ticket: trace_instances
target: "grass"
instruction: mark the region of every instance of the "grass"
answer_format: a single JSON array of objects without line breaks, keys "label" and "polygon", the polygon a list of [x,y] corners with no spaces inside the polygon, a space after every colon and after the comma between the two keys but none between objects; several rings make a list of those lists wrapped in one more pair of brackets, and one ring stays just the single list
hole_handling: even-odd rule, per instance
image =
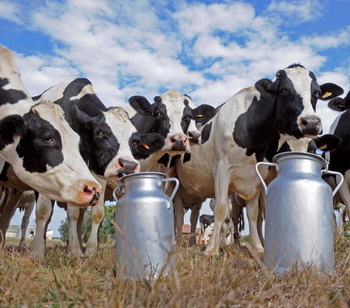
[{"label": "grass", "polygon": [[116,279],[115,258],[114,246],[109,245],[101,246],[96,256],[84,259],[72,259],[67,255],[65,246],[56,242],[49,246],[45,262],[41,262],[30,255],[29,251],[17,252],[12,243],[8,243],[6,249],[0,251],[0,307],[192,307],[348,307],[350,303],[350,260],[348,254],[350,246],[350,238],[336,238],[336,263],[334,275],[320,274],[308,268],[298,271],[294,270],[282,276],[275,276],[262,269],[246,249],[234,247],[225,248],[218,257],[207,258],[200,247],[177,247],[175,253],[177,270],[166,277],[162,277],[157,280],[129,281],[124,282]]}]

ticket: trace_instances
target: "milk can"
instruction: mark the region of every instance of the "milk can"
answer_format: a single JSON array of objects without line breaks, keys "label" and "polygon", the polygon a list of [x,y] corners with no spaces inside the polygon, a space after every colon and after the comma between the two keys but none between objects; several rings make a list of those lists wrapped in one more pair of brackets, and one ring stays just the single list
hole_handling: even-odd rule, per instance
[{"label": "milk can", "polygon": [[[313,266],[322,271],[330,272],[334,271],[334,234],[333,197],[344,180],[342,174],[328,170],[328,162],[319,156],[314,154],[299,152],[286,152],[276,155],[273,159],[273,163],[261,162],[256,165],[256,171],[267,196],[266,205],[265,240],[263,261],[265,265],[276,273],[283,273],[293,266],[299,268],[303,265]],[[277,171],[277,177],[267,186],[257,168],[262,165],[275,167]],[[337,175],[340,180],[338,185],[334,190],[321,178],[325,174]]]},{"label": "milk can", "polygon": [[[153,172],[141,172],[124,176],[119,181],[119,186],[114,192],[114,197],[117,199],[115,195],[116,191],[122,189],[125,193],[117,202],[115,217],[116,227],[116,253],[117,267],[121,279],[130,279],[156,278],[160,275],[166,276],[173,267],[175,261],[172,254],[174,238],[174,226],[172,201],[178,188],[180,182],[175,178],[166,178],[165,173]],[[172,181],[176,183],[170,198],[165,194],[163,190],[164,183]]]}]

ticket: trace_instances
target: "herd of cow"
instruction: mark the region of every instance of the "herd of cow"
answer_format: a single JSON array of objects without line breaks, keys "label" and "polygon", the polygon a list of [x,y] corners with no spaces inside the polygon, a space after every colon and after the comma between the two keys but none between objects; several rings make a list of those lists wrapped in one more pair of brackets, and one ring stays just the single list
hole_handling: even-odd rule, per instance
[{"label": "herd of cow", "polygon": [[[0,203],[0,242],[4,244],[4,236],[22,193],[29,190],[35,191],[36,201],[36,233],[30,248],[34,254],[42,258],[45,253],[45,230],[52,214],[54,201],[66,206],[69,226],[68,249],[73,256],[93,255],[98,247],[98,228],[104,217],[104,201],[110,199],[120,177],[126,174],[142,171],[160,171],[179,179],[180,187],[174,199],[175,232],[177,241],[181,241],[184,209],[191,208],[191,226],[193,233],[197,222],[201,205],[207,198],[215,198],[213,233],[205,251],[206,256],[218,254],[223,223],[231,217],[236,229],[238,224],[236,206],[246,206],[252,247],[259,252],[263,252],[263,241],[261,229],[265,202],[254,167],[257,162],[272,159],[275,154],[284,151],[304,151],[315,152],[317,148],[329,151],[330,169],[342,172],[346,177],[346,182],[339,191],[341,201],[350,213],[350,176],[346,176],[350,165],[350,141],[349,118],[350,93],[343,99],[336,96],[343,94],[343,88],[331,83],[319,85],[314,74],[301,65],[295,64],[277,72],[275,80],[261,79],[253,86],[242,90],[217,108],[204,104],[195,107],[190,97],[175,90],[170,90],[154,98],[154,104],[142,96],[131,96],[127,107],[106,107],[96,94],[90,81],[84,78],[75,78],[53,86],[38,96],[31,98],[21,81],[11,51],[4,47],[0,47],[0,183],[2,187]],[[329,107],[338,110],[345,110],[334,123],[331,134],[319,136],[322,132],[321,120],[315,113],[317,99],[330,100]],[[83,249],[80,234],[85,208],[92,205],[92,224],[91,235]],[[266,183],[275,176],[271,170],[261,171]]]}]

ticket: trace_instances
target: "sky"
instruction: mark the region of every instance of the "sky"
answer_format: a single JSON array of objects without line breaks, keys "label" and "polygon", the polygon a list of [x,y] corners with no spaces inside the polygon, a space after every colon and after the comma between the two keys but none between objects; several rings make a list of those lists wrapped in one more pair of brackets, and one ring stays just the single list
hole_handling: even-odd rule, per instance
[{"label": "sky", "polygon": [[[350,0],[291,0],[287,1],[267,0],[240,1],[190,0],[129,0],[55,0],[0,0],[0,44],[12,49],[23,83],[31,95],[36,96],[53,85],[72,77],[86,77],[91,81],[97,94],[106,106],[122,106],[128,103],[128,97],[141,94],[153,102],[153,97],[173,88],[190,95],[196,105],[204,103],[216,106],[226,101],[242,88],[253,85],[261,78],[274,79],[275,73],[293,63],[300,63],[315,73],[319,83],[333,82],[343,87],[346,95],[350,85],[350,24],[349,20]],[[326,132],[337,114],[327,108],[327,102],[319,101],[317,110]],[[60,221],[60,217],[53,220]]]}]

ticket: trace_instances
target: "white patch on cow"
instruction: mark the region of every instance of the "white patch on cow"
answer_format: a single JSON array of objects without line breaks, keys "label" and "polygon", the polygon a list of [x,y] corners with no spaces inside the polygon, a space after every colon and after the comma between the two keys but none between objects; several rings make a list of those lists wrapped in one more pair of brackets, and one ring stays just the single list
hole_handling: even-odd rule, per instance
[{"label": "white patch on cow", "polygon": [[88,94],[96,95],[96,93],[95,93],[93,88],[91,84],[88,84],[84,86],[78,95],[70,97],[69,101],[79,100],[83,97]]},{"label": "white patch on cow", "polygon": [[128,115],[122,107],[118,107],[107,110],[109,111],[103,113],[107,123],[110,127],[113,133],[117,138],[120,145],[118,153],[110,162],[107,167],[104,175],[106,178],[110,177],[114,177],[118,174],[117,170],[119,169],[118,164],[118,159],[122,158],[138,163],[138,166],[135,171],[139,171],[140,169],[139,164],[132,154],[129,144],[129,139],[133,133],[138,132],[134,126],[129,119]]},{"label": "white patch on cow", "polygon": [[289,146],[291,151],[301,151],[306,152],[308,148],[308,146],[312,138],[303,138],[297,139],[294,137],[289,135],[281,134],[280,133],[280,138],[278,146],[278,151],[280,150],[281,146],[285,143],[287,143]]},{"label": "white patch on cow", "polygon": [[286,74],[288,78],[292,81],[295,91],[301,96],[303,104],[303,109],[300,115],[298,116],[297,121],[300,131],[302,131],[300,124],[302,118],[309,117],[317,117],[317,116],[312,106],[311,101],[311,94],[310,92],[312,79],[310,76],[310,71],[302,67],[294,67],[285,69]]},{"label": "white patch on cow", "polygon": [[[181,125],[181,121],[183,116],[183,112],[185,107],[184,101],[187,100],[190,108],[194,109],[195,107],[191,99],[180,92],[175,90],[169,90],[161,95],[162,103],[166,105],[167,113],[170,120],[170,130],[168,134],[167,139],[171,138],[174,136],[182,136],[187,138],[186,147],[186,152],[190,152],[190,148],[189,144],[188,137],[183,131]],[[198,132],[194,119],[193,121],[192,119],[188,128],[188,132]],[[166,142],[165,147],[168,146]]]}]

